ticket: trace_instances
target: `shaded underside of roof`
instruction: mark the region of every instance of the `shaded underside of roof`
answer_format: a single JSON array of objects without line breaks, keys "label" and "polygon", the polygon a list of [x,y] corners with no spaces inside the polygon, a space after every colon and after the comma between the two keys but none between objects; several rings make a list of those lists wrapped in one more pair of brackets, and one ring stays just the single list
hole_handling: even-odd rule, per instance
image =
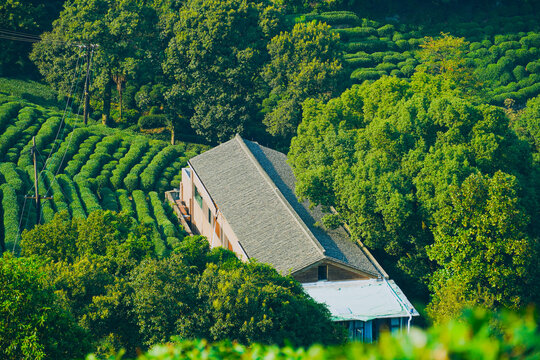
[{"label": "shaded underside of roof", "polygon": [[284,154],[237,137],[190,160],[191,165],[237,236],[248,256],[272,265],[281,272],[296,271],[327,258],[335,260],[374,276],[379,276],[377,270],[362,251],[359,246],[352,242],[343,228],[327,231],[316,225],[324,215],[320,207],[309,209],[308,203],[299,203],[294,193],[295,178]]},{"label": "shaded underside of roof", "polygon": [[418,316],[418,313],[396,284],[392,281],[370,279],[370,280],[343,281],[335,282],[322,282],[302,284],[305,290],[315,301],[326,304],[332,316],[333,320],[338,321],[358,320],[367,321],[379,318]]}]

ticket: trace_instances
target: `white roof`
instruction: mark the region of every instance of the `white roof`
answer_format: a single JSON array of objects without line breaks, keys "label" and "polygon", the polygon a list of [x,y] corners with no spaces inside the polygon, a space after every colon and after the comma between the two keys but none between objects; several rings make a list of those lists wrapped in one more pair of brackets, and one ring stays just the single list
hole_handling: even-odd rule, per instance
[{"label": "white roof", "polygon": [[331,313],[333,320],[338,321],[356,320],[367,321],[378,318],[402,317],[415,316],[419,315],[398,286],[392,281],[371,279],[367,280],[335,281],[321,281],[313,283],[306,283],[302,284],[306,292],[317,302],[326,304]]}]

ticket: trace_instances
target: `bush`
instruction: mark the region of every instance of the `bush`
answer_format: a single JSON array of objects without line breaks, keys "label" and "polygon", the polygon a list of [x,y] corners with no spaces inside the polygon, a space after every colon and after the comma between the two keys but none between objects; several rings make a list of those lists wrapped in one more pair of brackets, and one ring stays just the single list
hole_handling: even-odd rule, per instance
[{"label": "bush", "polygon": [[3,230],[4,237],[3,239],[6,250],[11,250],[17,239],[19,234],[19,204],[15,190],[10,184],[2,184],[0,188],[2,195],[3,223]]},{"label": "bush", "polygon": [[101,206],[104,210],[108,210],[117,212],[119,211],[118,204],[115,193],[109,188],[107,187],[101,187],[99,191],[99,195],[101,199]]},{"label": "bush", "polygon": [[15,119],[18,112],[22,107],[21,103],[17,102],[6,102],[0,106],[0,132],[3,132],[6,127]]},{"label": "bush", "polygon": [[[134,165],[139,162],[142,156],[148,147],[148,141],[141,137],[137,137],[132,143],[128,151],[124,157],[120,159],[118,165],[112,172],[111,183],[113,187],[117,189],[121,188],[124,181],[124,179]],[[136,187],[132,188],[135,189]]]},{"label": "bush", "polygon": [[133,166],[124,180],[124,184],[129,191],[133,191],[139,188],[139,175],[163,147],[163,145],[154,145],[147,151],[143,158],[138,161],[140,161],[137,165]]},{"label": "bush", "polygon": [[56,173],[62,171],[65,164],[76,154],[79,149],[79,146],[88,138],[90,134],[88,130],[84,128],[76,128],[67,136],[58,149],[50,158],[47,167],[51,172]]},{"label": "bush", "polygon": [[45,174],[45,179],[47,183],[48,187],[52,189],[53,200],[52,201],[57,213],[63,211],[69,212],[69,208],[66,202],[66,199],[60,185],[57,180],[51,172],[47,171],[43,173]]},{"label": "bush", "polygon": [[140,177],[141,183],[142,188],[146,190],[150,190],[154,187],[157,176],[163,169],[173,162],[180,153],[179,148],[171,145],[167,147],[160,152],[155,156],[147,167],[142,173]]},{"label": "bush", "polygon": [[125,212],[130,216],[133,217],[135,216],[131,200],[129,198],[128,192],[124,189],[117,189],[116,194],[118,199],[119,207],[120,211]]},{"label": "bush", "polygon": [[74,183],[68,176],[64,174],[57,175],[57,180],[64,194],[65,194],[66,200],[69,205],[70,211],[73,218],[86,218],[86,214],[78,194],[77,189]]},{"label": "bush", "polygon": [[164,257],[167,253],[167,249],[165,243],[160,235],[155,223],[154,219],[151,214],[147,203],[146,196],[142,190],[135,190],[132,194],[135,205],[138,220],[143,224],[150,226],[152,230],[152,238],[154,243],[155,249],[155,253],[160,257]]},{"label": "bush", "polygon": [[101,210],[101,207],[97,198],[95,195],[88,187],[82,186],[78,183],[74,183],[76,184],[78,189],[87,214],[89,214],[97,210]]},{"label": "bush", "polygon": [[156,192],[149,192],[149,196],[153,210],[154,215],[156,219],[161,233],[166,237],[177,237],[178,233],[177,229],[167,216],[161,200]]},{"label": "bush", "polygon": [[141,129],[150,129],[162,127],[166,127],[167,119],[166,115],[144,115],[139,118],[138,124]]},{"label": "bush", "polygon": [[100,136],[95,135],[91,136],[82,143],[79,148],[79,152],[69,161],[64,171],[66,173],[71,176],[73,176],[79,172],[93,152],[95,145],[101,140]]},{"label": "bush", "polygon": [[4,178],[6,183],[10,185],[18,194],[22,194],[24,189],[23,190],[24,184],[16,168],[15,164],[11,163],[0,163],[0,174]]}]

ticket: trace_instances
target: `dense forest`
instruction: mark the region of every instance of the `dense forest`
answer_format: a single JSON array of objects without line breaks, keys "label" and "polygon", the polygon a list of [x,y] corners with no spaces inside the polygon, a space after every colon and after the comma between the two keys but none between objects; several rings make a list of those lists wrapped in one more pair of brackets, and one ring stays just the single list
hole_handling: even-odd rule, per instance
[{"label": "dense forest", "polygon": [[[155,348],[165,356],[196,352],[237,359],[273,354],[277,358],[332,358],[336,356],[383,356],[385,343],[392,349],[386,358],[434,357],[436,347],[469,358],[480,348],[495,347],[492,358],[519,358],[535,353],[537,315],[502,315],[493,319],[483,311],[521,311],[539,303],[540,282],[540,1],[480,0],[395,1],[347,0],[304,1],[294,0],[58,0],[46,2],[6,0],[0,6],[0,241],[0,358],[64,359],[81,358],[92,351],[99,358],[124,354],[130,359],[158,344],[176,339],[178,346]],[[296,350],[294,346],[339,345],[346,340],[342,327],[331,321],[329,311],[306,295],[297,281],[260,262],[241,263],[228,249],[210,249],[204,238],[187,236],[162,193],[180,185],[180,172],[190,158],[238,134],[286,153],[297,180],[297,196],[329,210],[322,224],[328,228],[347,223],[353,238],[364,243],[422,313],[421,323],[438,325],[409,339],[388,338],[375,347],[318,347]],[[30,198],[34,190],[33,154],[37,161],[40,196],[44,197],[39,210]],[[445,324],[468,308],[483,309],[457,323]],[[256,349],[233,344],[262,343]],[[468,336],[469,348],[455,345]],[[198,340],[225,341],[211,346]],[[151,352],[141,358],[160,358]]]}]

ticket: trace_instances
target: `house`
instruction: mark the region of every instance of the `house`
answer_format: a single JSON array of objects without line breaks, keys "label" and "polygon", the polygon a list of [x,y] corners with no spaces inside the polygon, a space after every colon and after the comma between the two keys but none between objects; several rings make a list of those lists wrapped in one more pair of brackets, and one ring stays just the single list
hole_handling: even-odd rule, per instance
[{"label": "house", "polygon": [[284,154],[244,139],[237,134],[235,138],[191,159],[182,171],[182,179],[178,201],[182,210],[178,213],[193,232],[206,236],[212,247],[221,246],[232,250],[244,261],[254,258],[261,262],[270,264],[283,274],[289,273],[303,284],[305,291],[317,301],[327,304],[334,319],[347,327],[351,338],[369,342],[376,339],[381,329],[397,330],[408,326],[412,317],[419,315],[399,288],[388,276],[365,247],[352,241],[346,228],[342,227],[332,230],[325,229],[319,224],[324,214],[320,207],[309,208],[307,202],[300,203],[295,195],[295,178]]}]

